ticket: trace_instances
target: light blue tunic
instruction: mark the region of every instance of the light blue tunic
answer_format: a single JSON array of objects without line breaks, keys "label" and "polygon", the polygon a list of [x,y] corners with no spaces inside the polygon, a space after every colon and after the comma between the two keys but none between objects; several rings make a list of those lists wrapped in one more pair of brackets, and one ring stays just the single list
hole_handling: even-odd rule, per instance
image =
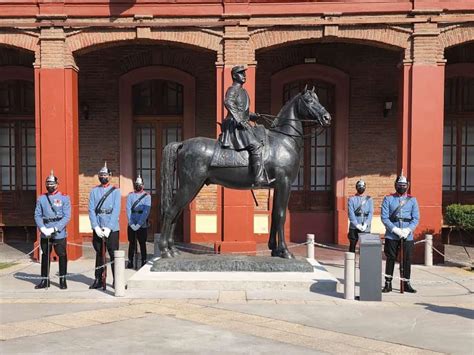
[{"label": "light blue tunic", "polygon": [[[58,232],[52,235],[52,239],[62,239],[67,237],[66,227],[70,220],[71,216],[71,205],[69,196],[65,195],[58,191],[52,194],[44,194],[39,197],[36,203],[34,218],[38,228],[46,227],[47,228],[57,228]],[[41,232],[41,238],[46,238],[46,236]],[[48,197],[51,202],[51,205],[48,201]]]},{"label": "light blue tunic", "polygon": [[[413,240],[413,234],[419,222],[419,207],[416,198],[408,195],[400,195],[396,193],[384,197],[381,208],[381,218],[382,222],[386,228],[385,236],[387,239],[398,240],[400,237],[392,232],[394,227],[403,228],[409,228],[413,231],[408,236],[407,240]],[[398,207],[401,202],[409,197],[409,199],[397,214],[396,219],[390,220],[391,215]]]},{"label": "light blue tunic", "polygon": [[[141,227],[147,227],[147,220],[149,216],[151,208],[151,195],[144,191],[139,192],[132,192],[128,195],[127,200],[126,211],[129,225],[137,224]],[[132,212],[132,207],[137,200],[141,198],[145,193],[145,197],[142,198],[135,207]]]},{"label": "light blue tunic", "polygon": [[98,226],[101,228],[108,228],[112,231],[119,231],[119,219],[121,203],[121,199],[120,190],[117,188],[108,196],[102,205],[98,215],[95,211],[96,207],[104,194],[113,187],[110,184],[104,187],[101,185],[97,186],[91,190],[89,198],[89,217],[92,229]]}]

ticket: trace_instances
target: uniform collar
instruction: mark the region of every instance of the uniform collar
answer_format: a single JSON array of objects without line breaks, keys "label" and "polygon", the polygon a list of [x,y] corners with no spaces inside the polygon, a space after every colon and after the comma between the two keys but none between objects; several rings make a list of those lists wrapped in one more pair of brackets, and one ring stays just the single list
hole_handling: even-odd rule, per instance
[{"label": "uniform collar", "polygon": [[59,193],[59,190],[57,189],[52,193],[48,193],[48,192],[45,194],[50,195],[55,195]]},{"label": "uniform collar", "polygon": [[365,197],[364,196],[363,194],[356,193],[355,196],[361,197]]},{"label": "uniform collar", "polygon": [[406,197],[409,195],[407,193],[403,194],[400,194],[396,192],[395,193],[394,195],[397,197]]},{"label": "uniform collar", "polygon": [[109,187],[110,186],[110,182],[105,185],[102,185],[101,183],[100,187],[105,188]]}]

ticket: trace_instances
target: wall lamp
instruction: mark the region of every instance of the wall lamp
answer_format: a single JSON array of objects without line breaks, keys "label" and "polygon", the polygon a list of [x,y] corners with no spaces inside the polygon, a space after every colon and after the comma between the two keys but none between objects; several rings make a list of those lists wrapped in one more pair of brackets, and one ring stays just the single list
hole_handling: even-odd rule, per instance
[{"label": "wall lamp", "polygon": [[389,101],[387,100],[384,102],[383,117],[386,118],[392,109],[393,105],[393,101]]}]

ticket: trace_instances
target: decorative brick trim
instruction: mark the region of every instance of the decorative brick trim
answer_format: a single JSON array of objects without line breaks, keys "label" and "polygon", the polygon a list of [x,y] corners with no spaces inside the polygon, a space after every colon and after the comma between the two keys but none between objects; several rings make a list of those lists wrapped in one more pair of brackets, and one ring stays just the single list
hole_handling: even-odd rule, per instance
[{"label": "decorative brick trim", "polygon": [[467,42],[474,40],[474,23],[467,23],[465,24],[461,24],[447,27],[441,30],[439,38],[440,45],[442,49],[444,49]]},{"label": "decorative brick trim", "polygon": [[78,51],[86,51],[92,47],[103,45],[109,46],[119,42],[132,41],[138,39],[171,42],[179,43],[210,50],[217,52],[221,49],[221,44],[222,36],[198,30],[157,29],[149,28],[138,30],[132,29],[102,29],[96,32],[90,31],[76,32],[67,37],[66,41],[71,52],[74,53]]},{"label": "decorative brick trim", "polygon": [[337,38],[337,40],[355,40],[356,42],[365,41],[372,42],[376,45],[393,47],[406,49],[409,45],[410,32],[386,26],[380,27],[358,26],[340,26],[337,28],[327,28],[325,29],[321,26],[310,28],[283,28],[259,30],[253,31],[250,35],[250,46],[255,50],[285,44],[289,42],[306,41],[312,39],[321,39],[326,37],[333,38]]}]

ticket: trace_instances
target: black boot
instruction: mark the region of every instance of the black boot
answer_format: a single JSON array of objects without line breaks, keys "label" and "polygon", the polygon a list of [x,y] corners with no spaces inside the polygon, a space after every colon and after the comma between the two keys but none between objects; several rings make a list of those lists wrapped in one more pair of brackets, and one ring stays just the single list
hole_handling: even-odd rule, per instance
[{"label": "black boot", "polygon": [[50,287],[50,280],[48,279],[43,279],[39,284],[35,286],[35,289],[41,289],[45,288]]},{"label": "black boot", "polygon": [[250,155],[250,159],[251,169],[254,176],[254,186],[262,186],[269,182],[267,182],[264,176],[264,168],[262,154],[260,153],[251,153]]},{"label": "black boot", "polygon": [[62,289],[67,289],[66,277],[64,276],[60,276],[59,281],[59,288]]},{"label": "black boot", "polygon": [[133,262],[129,260],[127,263],[126,268],[129,269],[133,269]]},{"label": "black boot", "polygon": [[98,289],[104,286],[103,285],[103,284],[101,279],[96,278],[94,281],[94,283],[88,288],[91,289]]},{"label": "black boot", "polygon": [[382,293],[387,293],[392,291],[392,281],[390,280],[386,280],[385,283],[385,285],[383,289],[382,288]]},{"label": "black boot", "polygon": [[404,284],[404,292],[411,293],[416,293],[417,291],[413,288],[412,287],[409,281],[405,281]]}]

